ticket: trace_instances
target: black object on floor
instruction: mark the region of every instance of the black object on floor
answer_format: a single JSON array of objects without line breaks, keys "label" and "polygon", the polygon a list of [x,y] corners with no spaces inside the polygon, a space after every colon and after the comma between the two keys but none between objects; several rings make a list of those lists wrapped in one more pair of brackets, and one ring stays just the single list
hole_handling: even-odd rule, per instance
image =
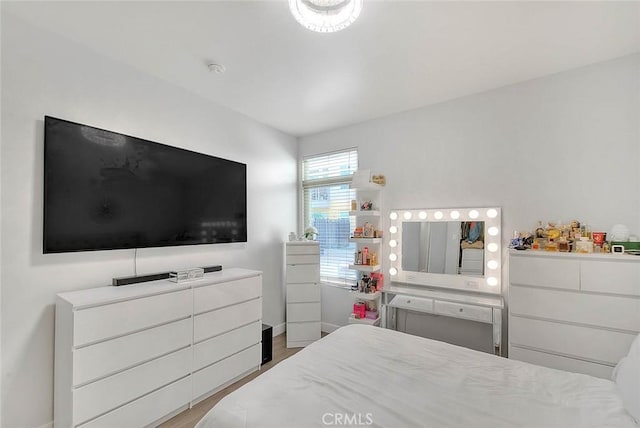
[{"label": "black object on floor", "polygon": [[272,340],[273,333],[273,329],[270,325],[262,324],[262,359],[261,366],[268,362],[272,360],[273,338]]}]

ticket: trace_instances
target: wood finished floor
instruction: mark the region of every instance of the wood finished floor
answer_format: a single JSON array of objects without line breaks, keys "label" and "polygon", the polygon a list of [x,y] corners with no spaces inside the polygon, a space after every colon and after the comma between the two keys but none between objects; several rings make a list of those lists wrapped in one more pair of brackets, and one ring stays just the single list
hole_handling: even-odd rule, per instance
[{"label": "wood finished floor", "polygon": [[301,350],[303,348],[286,348],[286,334],[282,334],[273,338],[272,361],[262,366],[260,371],[255,372],[247,376],[195,405],[193,408],[186,410],[160,425],[161,428],[193,428],[201,418],[216,404],[224,397],[271,368],[277,364]]}]

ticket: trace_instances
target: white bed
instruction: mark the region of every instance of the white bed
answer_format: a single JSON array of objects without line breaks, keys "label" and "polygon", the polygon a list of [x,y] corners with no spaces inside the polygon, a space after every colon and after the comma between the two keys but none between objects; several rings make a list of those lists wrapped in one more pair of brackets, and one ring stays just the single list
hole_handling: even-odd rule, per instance
[{"label": "white bed", "polygon": [[197,428],[222,427],[270,428],[275,427],[368,426],[396,428],[409,427],[582,427],[638,427],[623,405],[614,382],[589,376],[555,370],[503,358],[444,343],[384,329],[360,325],[351,325],[339,329],[284,361],[223,399],[198,423]]}]

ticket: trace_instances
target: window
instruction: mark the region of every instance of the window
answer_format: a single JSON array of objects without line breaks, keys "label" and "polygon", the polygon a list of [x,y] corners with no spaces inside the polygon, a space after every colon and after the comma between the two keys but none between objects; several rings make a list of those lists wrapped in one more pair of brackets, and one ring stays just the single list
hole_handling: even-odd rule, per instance
[{"label": "window", "polygon": [[349,264],[353,264],[354,254],[356,247],[355,243],[348,242],[351,232],[355,226],[355,219],[349,216],[351,200],[355,198],[355,192],[349,188],[353,174],[357,169],[357,150],[352,149],[344,151],[308,157],[303,160],[303,220],[304,228],[314,226],[318,231],[318,240],[320,244],[321,281],[344,285],[353,285],[356,281],[356,272],[347,268]]}]

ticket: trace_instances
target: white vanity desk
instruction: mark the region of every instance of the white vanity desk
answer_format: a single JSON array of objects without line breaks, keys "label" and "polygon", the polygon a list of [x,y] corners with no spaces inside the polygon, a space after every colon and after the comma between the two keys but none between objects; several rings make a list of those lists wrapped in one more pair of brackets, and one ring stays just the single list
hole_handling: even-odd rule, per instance
[{"label": "white vanity desk", "polygon": [[[504,302],[501,293],[501,211],[499,207],[478,208],[404,209],[391,210],[389,214],[390,221],[388,247],[390,285],[383,287],[382,327],[395,329],[399,327],[396,322],[398,309],[490,324],[493,338],[487,337],[487,345],[492,338],[494,353],[501,355],[502,317]],[[467,252],[473,252],[476,257],[464,257]]]},{"label": "white vanity desk", "polygon": [[383,300],[382,327],[395,329],[394,321],[396,318],[395,313],[397,309],[403,309],[418,312],[463,319],[491,324],[493,332],[493,342],[499,356],[501,355],[502,313],[504,302],[501,296],[482,295],[476,294],[415,286],[407,284],[394,283],[382,290]]}]

